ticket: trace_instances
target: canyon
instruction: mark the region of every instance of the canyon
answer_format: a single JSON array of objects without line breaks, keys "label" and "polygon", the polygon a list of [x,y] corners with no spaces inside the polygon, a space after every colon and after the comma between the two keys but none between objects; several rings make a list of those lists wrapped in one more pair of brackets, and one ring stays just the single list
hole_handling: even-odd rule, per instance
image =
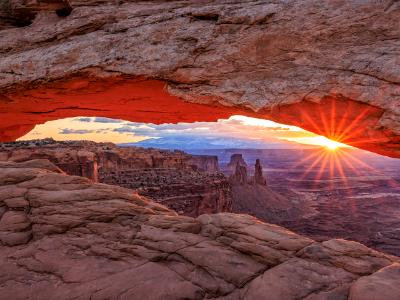
[{"label": "canyon", "polygon": [[97,143],[86,141],[57,142],[51,139],[44,139],[0,144],[0,161],[26,161],[34,159],[48,159],[67,174],[72,175],[82,176],[97,182],[105,183],[135,189],[140,195],[149,196],[154,200],[167,206],[181,214],[189,216],[197,216],[201,214],[231,211],[231,193],[228,179],[219,170],[218,160],[217,156],[195,155],[190,155],[181,151],[167,151],[156,149],[148,149],[137,147],[118,147],[111,143]]},{"label": "canyon", "polygon": [[[399,161],[355,150],[340,150],[364,162],[347,165],[345,155],[343,159],[342,174],[336,168],[333,175],[329,167],[321,173],[321,164],[315,164],[318,154],[322,154],[320,148],[302,149],[270,149],[193,150],[194,154],[189,154],[178,150],[170,151],[151,148],[131,147],[120,147],[110,143],[96,143],[88,141],[74,141],[60,142],[49,139],[4,143],[0,145],[0,161],[10,161],[21,162],[36,159],[48,159],[67,174],[85,177],[94,181],[129,188],[183,215],[195,217],[205,214],[224,212],[248,214],[266,222],[282,226],[318,241],[323,241],[333,238],[345,238],[357,241],[379,251],[400,256],[400,233],[397,229],[400,224],[397,216],[400,212],[397,204],[400,199]],[[307,161],[304,157],[316,157],[316,159]]]},{"label": "canyon", "polygon": [[275,120],[284,124],[295,125],[338,141],[393,157],[400,157],[399,55],[400,31],[398,24],[400,5],[399,1],[330,1],[322,3],[314,0],[300,1],[151,1],[43,0],[27,1],[5,0],[0,7],[0,112],[1,118],[0,141],[10,141],[22,136],[37,125],[51,120],[94,113],[104,117],[151,123],[211,121],[237,114]]},{"label": "canyon", "polygon": [[[0,9],[0,299],[157,299],[280,300],[308,299],[400,300],[399,162],[400,154],[400,0],[303,0],[187,0],[183,1],[151,0],[1,0]],[[37,141],[14,142],[40,124],[69,117],[99,117],[154,124],[224,120],[234,115],[248,116],[300,127],[333,140],[393,158],[385,161],[373,158],[354,148],[323,154],[317,149],[303,149],[295,154],[288,149],[234,149],[198,154],[136,147],[122,148],[109,143]],[[343,155],[347,163],[339,166],[335,164],[338,155]],[[383,166],[382,172],[366,165]]]},{"label": "canyon", "polygon": [[23,162],[0,162],[0,239],[3,245],[0,249],[0,299],[27,299],[34,295],[36,299],[221,299],[259,299],[268,295],[270,299],[350,299],[354,300],[377,299],[399,299],[400,264],[399,258],[378,252],[358,243],[339,239],[317,242],[275,225],[264,223],[248,215],[224,213],[205,215],[195,218],[178,215],[173,211],[142,196],[129,189],[98,183],[83,177],[67,175],[47,160],[40,159]]},{"label": "canyon", "polygon": [[263,178],[267,180],[267,185],[240,184],[232,186],[232,211],[236,213],[246,213],[266,222],[279,225],[318,241],[322,241],[334,238],[344,238],[359,242],[380,251],[400,256],[400,222],[399,218],[400,208],[398,204],[400,200],[400,161],[355,149],[343,148],[334,151],[315,149],[204,149],[191,152],[198,154],[218,155],[221,171],[228,177],[232,172],[229,166],[232,156],[246,166],[247,182],[251,182],[254,172],[253,164],[261,160]]}]

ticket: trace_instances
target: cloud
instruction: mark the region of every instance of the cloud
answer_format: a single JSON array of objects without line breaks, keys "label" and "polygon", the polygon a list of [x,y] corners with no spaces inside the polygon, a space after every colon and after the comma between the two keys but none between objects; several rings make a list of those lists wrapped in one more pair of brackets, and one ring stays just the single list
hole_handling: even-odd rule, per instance
[{"label": "cloud", "polygon": [[59,134],[89,134],[95,132],[95,130],[79,129],[74,129],[64,128],[59,131]]},{"label": "cloud", "polygon": [[123,123],[124,121],[118,119],[114,119],[103,117],[93,117],[95,118],[87,117],[82,117],[78,118],[75,118],[74,121],[89,123],[93,122],[96,123]]},{"label": "cloud", "polygon": [[81,117],[83,118],[78,118],[74,119],[74,121],[83,122],[92,122],[92,119],[88,117]]},{"label": "cloud", "polygon": [[224,139],[226,145],[230,144],[234,147],[236,139],[246,146],[245,140],[254,146],[269,144],[273,145],[277,143],[282,139],[298,137],[310,136],[310,134],[298,128],[292,126],[275,123],[271,121],[244,117],[240,116],[234,116],[229,119],[221,119],[216,122],[206,122],[184,123],[173,124],[169,123],[159,125],[148,123],[140,123],[107,118],[105,117],[80,117],[75,119],[84,123],[78,124],[76,121],[74,126],[64,125],[59,128],[59,134],[70,135],[74,134],[81,135],[87,134],[107,136],[115,136],[118,140],[147,139],[161,139],[156,143],[167,143],[168,141],[186,144],[193,140],[198,144],[209,139],[218,144]]},{"label": "cloud", "polygon": [[292,132],[289,127],[279,125],[279,123],[275,127],[271,121],[259,124],[254,121],[251,125],[246,124],[245,120],[235,119],[231,119],[225,120],[220,120],[217,122],[201,122],[189,123],[167,124],[156,125],[154,124],[145,124],[133,122],[127,122],[123,124],[123,126],[113,129],[113,131],[122,134],[134,134],[135,136],[152,137],[156,138],[163,137],[172,137],[177,135],[188,136],[201,136],[204,138],[208,136],[214,137],[258,139],[263,139],[267,140],[272,137],[276,138],[281,135],[285,135]]},{"label": "cloud", "polygon": [[131,133],[137,136],[157,136],[157,133],[161,133],[163,131],[161,130],[157,130],[159,125],[149,124],[135,123],[129,122],[131,123],[126,123],[122,126],[117,128],[112,129],[113,132],[116,132],[122,134]]},{"label": "cloud", "polygon": [[93,121],[93,122],[100,123],[123,123],[124,121],[118,119],[114,119],[103,117],[96,117]]}]

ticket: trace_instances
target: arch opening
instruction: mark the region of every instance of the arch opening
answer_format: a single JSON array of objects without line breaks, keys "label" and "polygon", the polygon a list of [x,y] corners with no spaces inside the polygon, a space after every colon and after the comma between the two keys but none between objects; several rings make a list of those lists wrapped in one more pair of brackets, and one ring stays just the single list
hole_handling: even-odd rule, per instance
[{"label": "arch opening", "polygon": [[[234,115],[226,119],[219,119],[214,122],[196,122],[190,123],[186,122],[156,124],[150,123],[130,122],[132,121],[104,117],[100,114],[99,116],[90,115],[53,120],[37,125],[28,133],[17,139],[19,141],[50,138],[60,141],[81,140],[88,140],[96,142],[109,142],[117,144],[135,144],[155,147],[160,146],[166,149],[178,149],[231,147],[240,148],[272,149],[285,148],[305,148],[320,147],[332,151],[349,146],[291,125],[282,124],[267,120],[238,115]],[[193,143],[187,144],[190,140]]]},{"label": "arch opening", "polygon": [[[111,143],[124,147],[140,147],[161,149],[173,151],[180,150],[190,153],[211,154],[217,154],[219,150],[236,149],[240,152],[250,149],[261,150],[292,150],[299,153],[301,159],[289,167],[296,169],[300,167],[304,171],[299,178],[307,178],[317,180],[324,178],[332,179],[336,177],[345,178],[351,174],[359,176],[357,169],[364,169],[364,171],[380,174],[379,167],[376,169],[367,163],[363,163],[361,157],[375,157],[379,160],[385,161],[383,156],[377,155],[339,142],[295,126],[282,124],[272,121],[239,115],[235,115],[225,119],[219,119],[214,122],[184,122],[155,124],[103,117],[102,113],[48,121],[43,124],[37,125],[28,133],[17,139],[19,141],[41,145],[41,140],[58,141],[80,141],[85,140],[100,143]],[[42,144],[46,145],[47,141]]]},{"label": "arch opening", "polygon": [[[94,181],[130,188],[187,216],[197,216],[204,213],[229,212],[250,214],[262,220],[283,226],[316,239],[326,239],[336,237],[348,237],[396,255],[399,247],[386,238],[391,234],[388,225],[396,224],[399,210],[397,200],[400,194],[398,171],[400,160],[382,156],[335,142],[293,126],[237,115],[214,122],[200,122],[156,125],[102,117],[102,113],[90,112],[90,115],[51,121],[36,126],[34,130],[20,138],[20,142],[0,145],[0,160],[23,161],[35,159],[48,159],[68,174],[87,177]],[[385,240],[378,245],[372,235],[355,234],[363,228],[385,235]],[[378,211],[385,214],[385,226],[370,216]],[[117,146],[103,142],[115,142]],[[58,142],[46,137],[65,141]],[[97,143],[81,140],[95,140]]]}]

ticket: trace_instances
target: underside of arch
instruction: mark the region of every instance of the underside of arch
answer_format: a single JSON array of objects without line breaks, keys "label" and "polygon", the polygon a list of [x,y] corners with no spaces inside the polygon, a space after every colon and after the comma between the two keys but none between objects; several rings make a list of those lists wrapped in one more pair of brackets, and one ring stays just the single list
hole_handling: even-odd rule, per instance
[{"label": "underside of arch", "polygon": [[400,137],[389,129],[382,128],[377,125],[385,112],[380,108],[337,95],[328,95],[316,101],[303,100],[293,104],[280,105],[255,111],[243,106],[231,106],[223,105],[216,101],[212,103],[209,96],[206,104],[189,102],[168,93],[167,83],[159,80],[140,78],[123,77],[95,78],[81,74],[56,81],[12,89],[1,95],[0,110],[1,119],[0,134],[1,141],[13,141],[27,133],[37,125],[48,121],[70,117],[90,115],[133,121],[159,124],[164,123],[207,121],[211,122],[237,114],[253,117],[273,120],[280,123],[297,126],[317,134],[322,135],[340,142],[388,156],[400,157]]}]

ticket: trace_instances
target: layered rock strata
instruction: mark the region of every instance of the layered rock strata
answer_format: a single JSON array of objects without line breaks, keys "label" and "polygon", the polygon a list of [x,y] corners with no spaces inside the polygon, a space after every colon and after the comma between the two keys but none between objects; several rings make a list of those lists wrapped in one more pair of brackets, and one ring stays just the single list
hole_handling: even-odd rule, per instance
[{"label": "layered rock strata", "polygon": [[247,165],[242,156],[242,154],[233,154],[230,161],[227,166],[227,170],[232,170],[232,166],[235,166],[233,173],[229,177],[230,181],[232,185],[257,185],[266,186],[266,180],[264,177],[261,164],[260,159],[256,159],[253,176],[248,176],[248,170]]},{"label": "layered rock strata", "polygon": [[256,159],[255,167],[254,178],[254,183],[257,184],[262,185],[266,185],[266,180],[263,175],[262,165],[261,164],[260,159]]},{"label": "layered rock strata", "polygon": [[218,160],[216,156],[195,156],[179,151],[166,151],[155,149],[148,149],[137,147],[118,147],[110,143],[97,143],[85,141],[69,142],[57,142],[50,139],[42,140],[26,141],[4,144],[0,145],[0,161],[26,161],[32,159],[48,159],[68,174],[86,177],[96,182],[112,184],[134,189],[142,195],[148,196],[184,215],[195,216],[205,213],[227,212],[231,211],[231,205],[230,186],[227,178],[222,174],[218,172]]},{"label": "layered rock strata", "polygon": [[229,178],[232,185],[246,185],[248,184],[248,180],[247,169],[245,166],[241,166],[238,162],[235,169],[235,171]]},{"label": "layered rock strata", "polygon": [[[87,114],[141,122],[213,121],[235,114],[241,114],[276,120],[281,123],[294,125],[358,147],[395,157],[400,157],[400,105],[399,30],[400,2],[391,0],[307,1],[264,0],[254,1],[219,0],[209,1],[155,1],[39,0],[31,1],[3,0],[0,7],[0,111],[1,115],[0,140],[13,140],[28,132],[37,124],[50,120]],[[56,14],[60,9],[68,12]]]},{"label": "layered rock strata", "polygon": [[238,153],[236,153],[231,155],[229,163],[227,164],[227,168],[233,171],[236,170],[237,166],[242,166],[247,168],[247,164],[243,158],[242,154]]},{"label": "layered rock strata", "polygon": [[[303,215],[310,213],[311,211],[305,199],[299,195],[287,194],[281,194],[275,191],[268,185],[264,176],[260,159],[255,158],[254,172],[248,169],[247,165],[241,154],[233,154],[228,165],[223,170],[224,174],[228,174],[231,187],[232,203],[232,212],[237,213],[245,213],[256,217],[266,222],[278,224],[284,220],[289,220],[298,219]],[[231,168],[232,162],[236,162],[236,167],[232,174]],[[249,172],[255,175],[248,176]]]},{"label": "layered rock strata", "polygon": [[400,297],[399,283],[400,258],[380,253],[355,242],[335,239],[320,243],[293,233],[279,226],[263,223],[250,216],[225,213],[201,216],[197,218],[179,216],[174,212],[128,189],[93,182],[86,178],[66,175],[47,161],[36,160],[21,163],[5,162],[0,163],[0,242],[0,299],[89,299],[264,299],[267,295],[270,300],[293,299],[341,299],[364,300],[372,295],[381,300],[394,300]]}]

